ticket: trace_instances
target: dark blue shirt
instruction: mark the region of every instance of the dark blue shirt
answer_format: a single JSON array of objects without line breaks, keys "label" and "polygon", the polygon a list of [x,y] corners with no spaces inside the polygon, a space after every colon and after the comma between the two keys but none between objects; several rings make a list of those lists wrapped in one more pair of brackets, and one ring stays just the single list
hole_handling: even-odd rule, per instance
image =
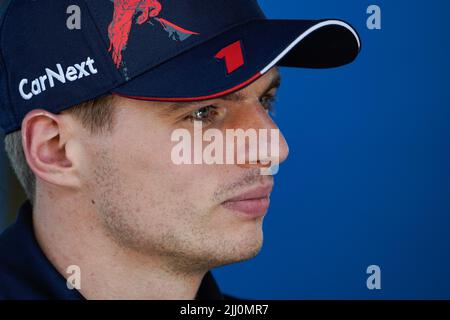
[{"label": "dark blue shirt", "polygon": [[[85,299],[76,289],[67,289],[66,280],[49,261],[39,246],[35,236],[32,221],[32,206],[30,202],[26,200],[19,210],[16,222],[0,235],[0,299],[31,299],[35,300],[48,299],[79,300]],[[211,273],[209,271],[205,276],[198,291],[196,300],[205,300],[209,299],[220,300],[231,297],[222,295]]]}]

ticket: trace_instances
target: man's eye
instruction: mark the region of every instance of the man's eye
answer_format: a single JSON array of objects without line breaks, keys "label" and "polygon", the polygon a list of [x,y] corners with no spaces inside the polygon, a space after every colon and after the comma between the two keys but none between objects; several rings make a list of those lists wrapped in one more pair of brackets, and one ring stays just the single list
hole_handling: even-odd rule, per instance
[{"label": "man's eye", "polygon": [[266,95],[260,98],[260,102],[268,113],[274,113],[275,109],[276,96],[272,95]]},{"label": "man's eye", "polygon": [[217,110],[216,112],[217,107],[212,105],[210,106],[203,107],[191,113],[191,114],[186,118],[192,121],[212,122],[217,115]]}]

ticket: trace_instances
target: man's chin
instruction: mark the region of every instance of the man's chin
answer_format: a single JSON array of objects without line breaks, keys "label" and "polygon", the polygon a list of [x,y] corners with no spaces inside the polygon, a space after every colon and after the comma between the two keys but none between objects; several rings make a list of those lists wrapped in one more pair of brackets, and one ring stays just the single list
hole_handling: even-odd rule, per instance
[{"label": "man's chin", "polygon": [[215,254],[210,261],[214,264],[214,268],[244,261],[249,260],[253,258],[258,255],[262,248],[263,242],[263,235],[262,230],[257,235],[255,234],[252,235],[248,234],[244,235],[240,235],[239,239],[235,238],[234,241],[224,241],[220,246],[220,251]]}]

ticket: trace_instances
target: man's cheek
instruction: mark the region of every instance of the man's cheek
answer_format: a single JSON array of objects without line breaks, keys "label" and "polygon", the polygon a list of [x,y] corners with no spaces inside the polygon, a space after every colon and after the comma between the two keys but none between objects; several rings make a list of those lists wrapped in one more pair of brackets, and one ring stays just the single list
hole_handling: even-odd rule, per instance
[{"label": "man's cheek", "polygon": [[161,175],[162,183],[164,184],[169,188],[169,192],[173,194],[173,196],[178,198],[187,197],[196,204],[203,205],[210,203],[217,185],[217,173],[211,166],[195,165],[177,165],[171,164],[165,168],[165,172]]},{"label": "man's cheek", "polygon": [[170,151],[162,145],[157,143],[149,143],[145,144],[129,145],[124,148],[116,149],[115,154],[120,161],[123,167],[130,171],[142,174],[161,174],[168,171],[170,163]]}]

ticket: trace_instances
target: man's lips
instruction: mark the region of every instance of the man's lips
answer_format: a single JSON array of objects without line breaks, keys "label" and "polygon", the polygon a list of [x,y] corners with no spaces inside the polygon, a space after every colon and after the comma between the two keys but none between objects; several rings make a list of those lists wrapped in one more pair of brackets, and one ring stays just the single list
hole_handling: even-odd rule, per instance
[{"label": "man's lips", "polygon": [[248,216],[253,217],[259,217],[264,215],[267,211],[270,202],[269,197],[271,192],[273,188],[272,184],[264,186],[258,187],[243,193],[224,202],[221,204],[226,208],[234,211],[238,211],[244,213]]}]

